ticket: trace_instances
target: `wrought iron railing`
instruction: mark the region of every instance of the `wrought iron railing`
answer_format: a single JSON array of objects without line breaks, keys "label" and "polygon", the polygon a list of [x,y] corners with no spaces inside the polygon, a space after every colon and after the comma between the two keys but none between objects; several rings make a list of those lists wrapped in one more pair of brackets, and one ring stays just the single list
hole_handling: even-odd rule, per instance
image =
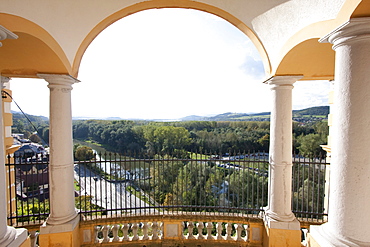
[{"label": "wrought iron railing", "polygon": [[[75,172],[76,207],[86,220],[102,218],[110,218],[133,215],[161,215],[165,214],[188,215],[196,212],[206,214],[228,215],[242,214],[255,219],[267,204],[268,178],[268,154],[261,152],[221,155],[182,152],[172,155],[166,154],[149,156],[134,154],[121,155],[115,154],[97,154],[94,159],[86,161],[76,161],[74,168]],[[9,179],[15,186],[10,187],[9,194],[15,203],[9,203],[9,224],[17,226],[42,223],[49,213],[48,190],[48,157],[40,157],[33,159],[14,158],[9,157],[7,167]],[[307,221],[322,222],[325,218],[324,200],[326,164],[325,159],[313,158],[306,158],[295,155],[293,161],[293,211],[300,220]]]},{"label": "wrought iron railing", "polygon": [[[79,162],[75,167],[75,178],[78,182],[80,187],[80,211],[87,217],[113,217],[130,214],[160,214],[164,212],[183,214],[190,212],[204,212],[210,213],[214,212],[226,214],[231,213],[238,213],[249,214],[256,218],[262,207],[267,204],[267,176],[268,164],[265,157],[256,157],[252,154],[247,158],[243,155],[223,157],[212,155],[190,153],[178,158],[172,155],[156,155],[152,157],[131,158],[136,155],[98,155],[95,161]],[[87,208],[93,204],[93,208]]]},{"label": "wrought iron railing", "polygon": [[7,158],[6,171],[7,175],[8,191],[7,191],[9,200],[8,207],[8,225],[20,226],[34,224],[39,224],[47,218],[49,214],[49,182],[48,169],[49,159],[48,155],[39,155],[35,156],[26,154],[21,156],[8,156]]}]

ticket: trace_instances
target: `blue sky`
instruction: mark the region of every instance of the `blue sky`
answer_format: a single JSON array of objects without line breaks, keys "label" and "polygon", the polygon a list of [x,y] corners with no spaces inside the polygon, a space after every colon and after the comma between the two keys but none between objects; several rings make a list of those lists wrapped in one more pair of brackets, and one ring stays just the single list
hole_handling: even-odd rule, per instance
[{"label": "blue sky", "polygon": [[[99,118],[112,117],[150,119],[174,119],[192,115],[210,115],[231,112],[248,113],[253,112],[270,111],[271,107],[269,87],[262,83],[264,76],[263,66],[258,53],[249,39],[235,27],[219,17],[200,11],[180,9],[157,9],[143,11],[121,19],[102,32],[90,45],[83,57],[78,78],[81,82],[73,86],[72,95],[72,108],[73,116]],[[24,111],[30,114],[48,116],[48,92],[47,83],[42,80],[32,79],[13,79],[11,85],[14,98]],[[327,104],[329,83],[324,81],[308,82],[296,82],[293,94],[293,108],[298,109]],[[32,105],[28,96],[32,95]]]}]

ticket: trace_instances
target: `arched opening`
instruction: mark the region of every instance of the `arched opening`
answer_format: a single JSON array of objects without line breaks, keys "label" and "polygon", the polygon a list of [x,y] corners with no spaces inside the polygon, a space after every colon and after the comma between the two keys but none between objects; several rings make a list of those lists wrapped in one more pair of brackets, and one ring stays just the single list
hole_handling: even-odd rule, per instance
[{"label": "arched opening", "polygon": [[[218,114],[226,112],[264,111],[269,109],[269,101],[262,101],[259,108],[255,103],[260,100],[256,95],[265,95],[269,89],[260,83],[264,77],[264,68],[258,53],[253,44],[244,33],[225,20],[214,15],[201,11],[196,10],[167,8],[147,10],[128,16],[108,27],[92,42],[84,55],[81,65],[79,76],[82,83],[74,86],[74,101],[73,106],[75,115],[80,116],[87,113],[95,117],[99,114],[108,114],[104,117],[115,117],[157,119],[175,119],[192,115],[201,115]],[[79,102],[85,102],[92,106],[90,109],[82,108]],[[103,113],[95,111],[103,104],[106,108]],[[253,83],[253,90],[248,89]]]},{"label": "arched opening", "polygon": [[98,34],[110,25],[120,19],[138,12],[145,10],[165,8],[176,8],[200,10],[220,17],[232,24],[249,37],[257,49],[262,59],[266,74],[271,72],[271,67],[269,59],[264,47],[254,32],[240,20],[231,14],[224,10],[208,4],[186,0],[170,1],[172,0],[161,0],[159,1],[149,1],[138,3],[122,9],[104,19],[93,28],[81,44],[79,49],[77,52],[73,65],[73,75],[77,76],[82,57],[85,51],[89,45]]}]

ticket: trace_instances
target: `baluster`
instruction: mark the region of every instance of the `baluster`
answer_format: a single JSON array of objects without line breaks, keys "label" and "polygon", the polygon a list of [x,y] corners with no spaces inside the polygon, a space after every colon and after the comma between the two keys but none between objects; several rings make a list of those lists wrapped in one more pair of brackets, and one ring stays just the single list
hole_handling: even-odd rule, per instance
[{"label": "baluster", "polygon": [[39,233],[40,232],[35,231],[31,231],[30,233],[31,247],[35,247],[39,246],[37,244],[37,240]]},{"label": "baluster", "polygon": [[127,223],[123,223],[122,225],[122,229],[121,227],[123,234],[123,239],[121,240],[125,241],[128,241],[129,239],[128,231],[129,229],[129,224]]},{"label": "baluster", "polygon": [[193,239],[195,238],[193,234],[194,225],[195,224],[191,221],[187,223],[188,229],[188,239]]},{"label": "baluster", "polygon": [[145,222],[143,223],[142,224],[143,236],[142,240],[147,240],[149,239],[148,232],[148,224],[149,223]]},{"label": "baluster", "polygon": [[208,222],[206,223],[207,233],[207,239],[209,240],[213,239],[212,233],[213,227],[213,226],[212,222]]},{"label": "baluster", "polygon": [[234,226],[236,229],[236,241],[241,241],[243,240],[241,236],[242,235],[243,225],[240,223],[236,224]]},{"label": "baluster", "polygon": [[133,236],[132,241],[138,240],[139,239],[138,232],[138,222],[137,224],[136,222],[132,224],[132,230]]},{"label": "baluster", "polygon": [[109,242],[110,239],[108,235],[109,234],[109,230],[110,226],[108,225],[104,225],[102,228],[103,237],[103,241],[101,242],[105,243]]},{"label": "baluster", "polygon": [[163,237],[164,228],[164,224],[162,221],[160,224],[160,235],[162,239]]},{"label": "baluster", "polygon": [[204,226],[203,222],[200,222],[196,224],[198,231],[198,239],[204,239],[203,231],[204,227]]},{"label": "baluster", "polygon": [[184,234],[186,223],[183,221],[181,224],[181,238],[184,239],[185,239],[185,234]]},{"label": "baluster", "polygon": [[246,240],[244,241],[249,241],[250,231],[250,229],[248,225],[244,225],[244,227],[246,235],[244,239]]},{"label": "baluster", "polygon": [[218,222],[216,226],[217,230],[217,240],[219,240],[223,239],[222,236],[222,231],[223,229],[222,222]]},{"label": "baluster", "polygon": [[303,228],[302,227],[301,231],[303,235],[303,239],[302,244],[305,246],[307,246],[307,240],[308,236],[307,238],[308,230],[309,229]]},{"label": "baluster", "polygon": [[232,233],[232,225],[231,223],[227,223],[226,226],[226,239],[228,240],[232,240],[231,231]]},{"label": "baluster", "polygon": [[153,233],[152,236],[152,240],[157,240],[159,238],[158,235],[158,224],[156,221],[152,223],[152,229]]},{"label": "baluster", "polygon": [[95,240],[94,241],[95,243],[99,243],[99,235],[98,237],[99,233],[100,229],[101,231],[100,225],[99,227],[98,225],[94,227],[94,236]]},{"label": "baluster", "polygon": [[120,226],[121,225],[116,224],[114,226],[113,224],[112,230],[113,234],[113,238],[112,242],[119,242],[119,238],[118,233]]}]

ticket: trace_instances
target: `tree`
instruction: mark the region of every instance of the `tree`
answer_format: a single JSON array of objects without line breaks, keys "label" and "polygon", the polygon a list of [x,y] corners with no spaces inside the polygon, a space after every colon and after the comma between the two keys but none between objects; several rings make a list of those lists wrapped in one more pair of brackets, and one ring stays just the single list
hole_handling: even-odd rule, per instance
[{"label": "tree", "polygon": [[156,152],[172,152],[176,149],[183,149],[188,146],[191,142],[190,135],[189,131],[183,127],[165,126],[155,127],[157,126],[148,126],[144,130],[144,136],[147,140],[147,146],[155,149]]},{"label": "tree", "polygon": [[[150,173],[152,177],[150,181],[152,190],[153,190],[157,202],[161,204],[165,201],[167,195],[171,192],[172,184],[175,182],[180,170],[183,165],[183,163],[179,161],[177,162],[175,159],[171,161],[153,161],[151,165],[151,169]],[[163,157],[157,156],[156,159],[171,159],[171,157],[167,155]]]},{"label": "tree", "polygon": [[325,142],[322,137],[318,134],[309,134],[307,135],[303,135],[299,136],[297,140],[299,144],[298,148],[301,154],[307,156],[311,156],[321,154],[325,154],[325,153],[320,146],[324,144]]},{"label": "tree", "polygon": [[29,138],[32,142],[37,143],[41,143],[41,138],[37,135],[39,134],[32,134]]},{"label": "tree", "polygon": [[80,161],[85,161],[93,159],[95,156],[93,151],[92,148],[85,146],[78,146],[74,154],[75,158]]},{"label": "tree", "polygon": [[[179,174],[172,184],[172,190],[171,197],[167,199],[164,203],[168,205],[193,205],[191,206],[200,205],[215,205],[215,194],[211,192],[213,183],[207,183],[211,175],[215,173],[217,169],[211,169],[211,166],[203,163],[194,162],[190,162],[179,170]],[[171,201],[167,200],[171,198]]]},{"label": "tree", "polygon": [[225,180],[228,180],[230,184],[230,199],[229,199],[234,207],[257,208],[267,205],[267,197],[268,199],[267,190],[267,186],[268,180],[265,174],[267,169],[263,170],[252,167],[254,169],[244,169],[236,171],[228,176]]},{"label": "tree", "polygon": [[258,140],[258,144],[259,142],[262,148],[262,150],[267,151],[269,150],[269,145],[270,139],[268,138],[270,138],[269,134],[265,134],[264,136],[259,139]]}]

